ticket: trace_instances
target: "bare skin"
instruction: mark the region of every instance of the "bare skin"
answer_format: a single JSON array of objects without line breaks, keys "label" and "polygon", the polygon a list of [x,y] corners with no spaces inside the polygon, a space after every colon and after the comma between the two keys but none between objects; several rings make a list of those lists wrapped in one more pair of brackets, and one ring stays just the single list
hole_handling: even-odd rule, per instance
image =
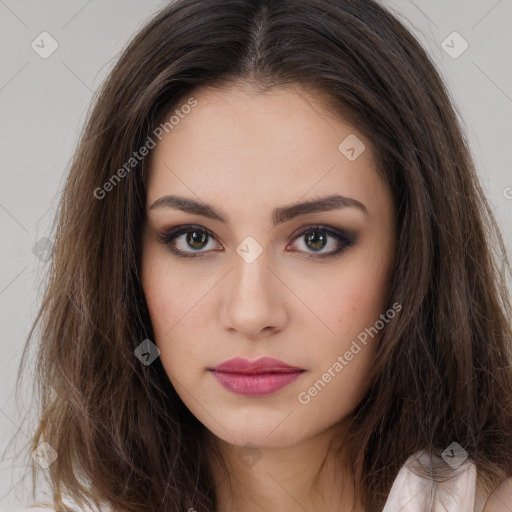
[{"label": "bare skin", "polygon": [[[333,467],[343,467],[342,461],[335,462],[328,444],[341,438],[343,420],[347,420],[363,396],[379,335],[368,337],[367,343],[336,373],[332,365],[351,348],[358,335],[373,325],[385,314],[395,255],[394,209],[391,194],[377,173],[370,140],[353,127],[331,117],[311,93],[297,87],[261,94],[245,83],[233,89],[200,89],[193,93],[198,105],[153,148],[147,195],[147,220],[145,226],[141,278],[162,363],[180,398],[205,427],[229,464],[231,487],[210,453],[210,460],[217,486],[218,512],[309,511],[363,511],[358,498],[354,497],[351,472],[341,471],[334,478]],[[266,396],[242,396],[224,388],[210,373],[209,368],[235,356],[252,360],[268,355],[305,370],[296,381]],[[273,226],[273,209],[335,194],[352,198],[365,207],[350,206],[300,215]],[[210,203],[226,217],[228,223],[168,207],[151,207],[156,200],[171,194]],[[190,235],[180,234],[173,242],[175,248],[204,258],[178,257],[159,237],[166,228],[189,224],[210,231],[203,244],[190,245]],[[337,146],[353,133],[367,148],[352,162]],[[250,264],[236,249],[251,236],[250,251],[263,250]],[[349,247],[319,228],[351,234],[353,242]],[[239,454],[249,444],[258,460],[249,463]],[[323,245],[305,235],[312,224],[325,241]],[[322,471],[317,493],[312,490],[313,480],[325,458],[326,470]],[[307,392],[319,378],[326,384],[319,392]],[[342,249],[337,256],[320,257]],[[324,376],[331,367],[330,379]]]}]

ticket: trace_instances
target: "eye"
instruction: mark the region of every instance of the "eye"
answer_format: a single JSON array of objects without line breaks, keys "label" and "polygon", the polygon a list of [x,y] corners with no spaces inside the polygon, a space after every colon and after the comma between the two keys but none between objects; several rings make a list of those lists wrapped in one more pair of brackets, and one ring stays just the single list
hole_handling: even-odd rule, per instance
[{"label": "eye", "polygon": [[[200,226],[190,225],[172,227],[158,235],[158,239],[170,249],[175,254],[180,257],[193,258],[203,258],[208,256],[207,253],[214,249],[216,244],[210,242],[216,239],[213,234],[208,230]],[[321,258],[334,257],[340,254],[354,243],[355,237],[353,234],[347,234],[340,231],[322,226],[307,226],[309,227],[295,236],[294,240],[300,240],[306,249],[297,251],[308,253],[308,249],[311,249],[309,258]],[[322,252],[327,246],[332,246],[331,250]],[[202,250],[207,248],[210,243],[210,251]],[[222,246],[217,244],[217,248],[222,250]],[[291,243],[287,248],[293,246]]]},{"label": "eye", "polygon": [[[158,235],[159,240],[163,243],[168,246],[171,251],[180,257],[199,258],[205,257],[202,251],[208,244],[208,239],[214,240],[213,234],[208,230],[199,226],[187,225],[185,226],[177,226],[167,230],[163,233]],[[192,248],[192,252],[187,250]],[[200,252],[199,254],[193,254]]]},{"label": "eye", "polygon": [[[306,250],[301,252],[308,252],[307,249],[313,250],[309,258],[315,257],[320,258],[334,257],[341,254],[347,248],[353,245],[356,236],[344,233],[340,231],[322,226],[309,226],[307,229],[300,232],[296,239],[301,241]],[[332,246],[330,251],[320,252],[327,246]]]}]

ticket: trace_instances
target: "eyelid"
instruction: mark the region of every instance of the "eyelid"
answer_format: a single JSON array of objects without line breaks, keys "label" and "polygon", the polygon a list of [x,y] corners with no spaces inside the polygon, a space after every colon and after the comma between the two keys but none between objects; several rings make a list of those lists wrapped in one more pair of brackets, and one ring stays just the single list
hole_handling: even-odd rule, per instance
[{"label": "eyelid", "polygon": [[217,240],[217,236],[212,233],[209,229],[197,224],[182,224],[171,227],[164,227],[161,232],[156,235],[162,242],[169,239],[172,236],[180,234],[180,235],[186,232],[195,230],[204,232],[208,234],[213,239]]},{"label": "eyelid", "polygon": [[335,238],[341,238],[344,242],[349,243],[353,243],[357,235],[354,231],[337,228],[326,225],[320,224],[310,224],[300,228],[289,236],[294,240],[308,232],[316,230],[323,231],[327,233]]}]

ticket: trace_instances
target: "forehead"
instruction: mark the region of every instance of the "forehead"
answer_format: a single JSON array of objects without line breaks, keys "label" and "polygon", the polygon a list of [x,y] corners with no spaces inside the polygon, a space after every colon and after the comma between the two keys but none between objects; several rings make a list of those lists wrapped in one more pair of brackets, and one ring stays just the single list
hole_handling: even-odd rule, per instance
[{"label": "forehead", "polygon": [[[201,197],[218,197],[222,203],[229,201],[247,207],[252,204],[263,207],[295,201],[308,195],[325,195],[333,193],[356,196],[360,201],[381,186],[375,164],[370,141],[358,130],[330,111],[324,98],[316,97],[314,92],[296,86],[276,89],[262,93],[247,83],[227,88],[198,88],[189,96],[197,102],[193,109],[188,109],[162,138],[153,150],[148,186],[148,206],[165,193],[180,193]],[[360,155],[351,160],[343,153],[346,140],[355,142]],[[168,116],[180,109],[179,103]],[[180,105],[187,104],[188,96]]]}]

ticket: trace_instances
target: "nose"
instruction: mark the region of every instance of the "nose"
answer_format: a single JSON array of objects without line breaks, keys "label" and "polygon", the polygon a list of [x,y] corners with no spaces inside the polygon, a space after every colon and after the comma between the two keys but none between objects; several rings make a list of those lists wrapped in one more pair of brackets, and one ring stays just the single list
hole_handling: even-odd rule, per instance
[{"label": "nose", "polygon": [[223,329],[236,332],[244,337],[254,339],[279,332],[283,329],[287,320],[287,312],[283,297],[285,286],[277,276],[275,271],[269,267],[265,251],[256,260],[249,263],[237,254],[234,257],[234,267],[226,278],[222,292],[223,300],[220,322]]}]

